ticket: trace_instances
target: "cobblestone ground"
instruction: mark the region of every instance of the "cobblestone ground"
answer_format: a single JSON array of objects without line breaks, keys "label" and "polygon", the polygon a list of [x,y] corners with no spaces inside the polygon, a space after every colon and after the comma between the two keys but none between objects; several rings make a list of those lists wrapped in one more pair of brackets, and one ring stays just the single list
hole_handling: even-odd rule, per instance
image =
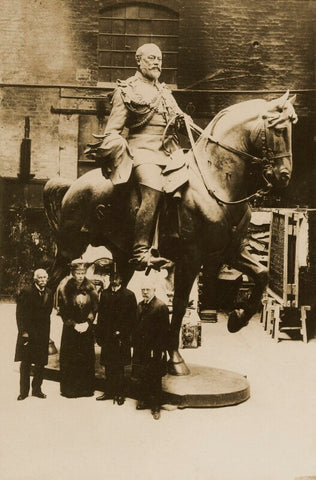
[{"label": "cobblestone ground", "polygon": [[[202,348],[183,350],[187,362],[231,370],[247,375],[251,388],[251,398],[244,403],[231,407],[208,409],[163,410],[160,421],[154,421],[148,411],[135,411],[135,400],[129,399],[120,407],[109,402],[96,402],[94,398],[66,399],[59,396],[59,383],[45,380],[42,389],[47,395],[46,401],[31,396],[22,402],[17,402],[19,374],[18,365],[13,362],[16,335],[15,306],[11,304],[0,304],[1,374],[1,401],[0,480],[79,480],[91,477],[113,480],[181,480],[293,480],[298,476],[316,475],[316,342],[286,341],[276,343],[264,331],[257,317],[247,327],[237,334],[227,334],[225,317],[220,314],[218,324],[202,324]],[[53,316],[51,335],[59,348],[61,320]]]}]

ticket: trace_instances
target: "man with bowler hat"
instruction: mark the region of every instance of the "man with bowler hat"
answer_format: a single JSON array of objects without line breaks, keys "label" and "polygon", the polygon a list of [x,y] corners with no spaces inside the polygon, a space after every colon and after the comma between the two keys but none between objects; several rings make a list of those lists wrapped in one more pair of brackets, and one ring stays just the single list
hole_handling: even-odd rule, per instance
[{"label": "man with bowler hat", "polygon": [[100,363],[105,366],[106,380],[104,393],[96,398],[97,401],[111,399],[119,405],[123,404],[125,400],[125,387],[124,366],[131,364],[131,336],[132,328],[135,322],[137,302],[133,292],[122,286],[122,279],[119,273],[113,273],[110,277],[110,284],[108,288],[102,292],[99,305],[96,333],[97,342],[101,347],[101,352]]}]

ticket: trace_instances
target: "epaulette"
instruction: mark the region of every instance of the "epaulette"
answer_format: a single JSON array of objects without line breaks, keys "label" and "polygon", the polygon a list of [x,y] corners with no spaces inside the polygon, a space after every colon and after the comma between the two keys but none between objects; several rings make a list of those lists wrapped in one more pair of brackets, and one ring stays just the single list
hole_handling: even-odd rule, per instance
[{"label": "epaulette", "polygon": [[140,93],[141,92],[137,92],[137,85],[140,81],[136,76],[132,76],[125,80],[117,80],[117,88],[121,91],[122,98],[125,104],[128,108],[132,105],[141,107],[148,106],[148,102],[145,101]]},{"label": "epaulette", "polygon": [[126,88],[128,84],[126,80],[122,80],[118,79],[116,82],[117,86],[120,88]]}]

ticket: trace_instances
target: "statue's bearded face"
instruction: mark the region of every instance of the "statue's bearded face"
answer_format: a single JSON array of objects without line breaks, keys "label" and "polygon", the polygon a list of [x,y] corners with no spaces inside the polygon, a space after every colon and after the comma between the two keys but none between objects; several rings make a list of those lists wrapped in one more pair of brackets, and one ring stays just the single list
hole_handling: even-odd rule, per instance
[{"label": "statue's bearded face", "polygon": [[143,76],[147,78],[152,81],[158,80],[160,76],[162,68],[162,53],[158,47],[152,48],[144,50],[141,55],[137,62],[139,69]]}]

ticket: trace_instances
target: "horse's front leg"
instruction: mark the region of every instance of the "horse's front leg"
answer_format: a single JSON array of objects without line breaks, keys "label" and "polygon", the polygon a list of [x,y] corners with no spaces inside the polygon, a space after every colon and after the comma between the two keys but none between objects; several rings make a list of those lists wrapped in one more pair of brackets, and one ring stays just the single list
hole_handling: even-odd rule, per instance
[{"label": "horse's front leg", "polygon": [[252,278],[255,283],[248,301],[228,314],[229,315],[227,327],[230,333],[234,333],[238,331],[243,327],[247,325],[250,319],[258,310],[264,289],[266,288],[268,277],[268,270],[253,257],[247,249],[245,245],[236,260],[236,261],[231,265]]},{"label": "horse's front leg", "polygon": [[111,251],[113,256],[113,260],[115,263],[115,269],[121,276],[123,285],[126,287],[131,279],[134,273],[134,269],[128,261],[130,257],[130,253],[127,253],[115,248],[112,248]]},{"label": "horse's front leg", "polygon": [[184,360],[179,352],[179,335],[183,317],[187,308],[190,294],[194,282],[201,268],[201,261],[200,254],[197,248],[193,246],[183,254],[181,260],[176,263],[174,279],[174,287],[173,310],[170,328],[170,338],[168,350],[169,354],[168,370],[171,375],[188,375],[190,372]]}]

